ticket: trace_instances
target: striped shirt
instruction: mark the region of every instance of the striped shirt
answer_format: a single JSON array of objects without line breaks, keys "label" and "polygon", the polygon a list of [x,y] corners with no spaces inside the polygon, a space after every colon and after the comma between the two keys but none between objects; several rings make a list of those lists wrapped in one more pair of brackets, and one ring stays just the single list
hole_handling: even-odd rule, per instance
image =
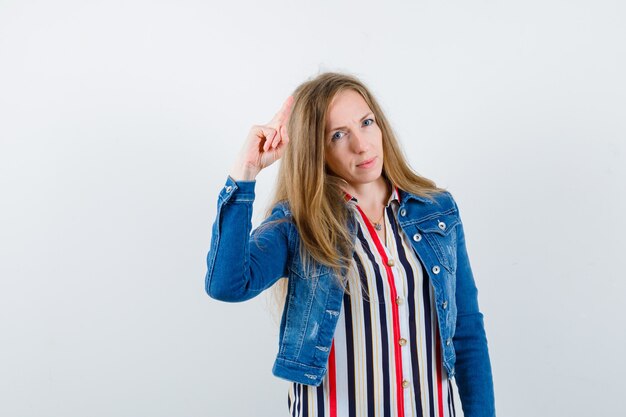
[{"label": "striped shirt", "polygon": [[455,417],[453,390],[442,361],[434,294],[427,273],[411,245],[409,238],[398,225],[397,216],[400,194],[394,186],[383,215],[387,231],[385,242],[381,241],[374,228],[359,206],[356,198],[346,194],[346,199],[358,222],[357,238],[348,280],[349,293],[344,294],[343,304],[331,347],[327,373],[319,387],[293,382],[288,386],[288,406],[290,415],[296,417],[385,417],[398,416]]}]

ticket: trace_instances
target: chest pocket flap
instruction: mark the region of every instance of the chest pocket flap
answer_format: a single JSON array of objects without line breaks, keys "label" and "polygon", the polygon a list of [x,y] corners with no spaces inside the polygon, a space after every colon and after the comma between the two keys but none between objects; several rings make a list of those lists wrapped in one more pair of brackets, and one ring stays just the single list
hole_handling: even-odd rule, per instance
[{"label": "chest pocket flap", "polygon": [[414,224],[422,234],[434,251],[439,261],[448,271],[453,272],[456,270],[456,227],[461,221],[456,214],[435,214],[425,219]]},{"label": "chest pocket flap", "polygon": [[436,233],[442,236],[448,235],[460,221],[457,215],[451,214],[430,215],[428,219],[416,223],[416,227],[423,233]]}]

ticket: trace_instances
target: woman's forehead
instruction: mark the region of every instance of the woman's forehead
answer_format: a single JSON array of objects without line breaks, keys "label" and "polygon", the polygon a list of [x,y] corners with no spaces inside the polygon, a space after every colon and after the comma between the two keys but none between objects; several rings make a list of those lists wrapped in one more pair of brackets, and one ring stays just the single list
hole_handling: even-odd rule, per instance
[{"label": "woman's forehead", "polygon": [[371,110],[366,102],[359,93],[351,89],[338,92],[330,103],[327,121],[327,129],[333,129],[340,126],[334,126],[338,124],[342,125],[346,123],[357,122],[363,117],[372,111]]}]

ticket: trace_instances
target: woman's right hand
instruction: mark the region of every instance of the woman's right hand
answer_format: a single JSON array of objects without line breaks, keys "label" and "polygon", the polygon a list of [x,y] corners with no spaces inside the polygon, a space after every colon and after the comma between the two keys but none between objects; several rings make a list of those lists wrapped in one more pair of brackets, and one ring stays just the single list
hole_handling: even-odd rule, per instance
[{"label": "woman's right hand", "polygon": [[249,132],[248,136],[231,170],[230,176],[236,181],[240,180],[249,181],[254,180],[260,171],[273,163],[281,157],[285,148],[289,142],[289,138],[287,134],[287,123],[291,114],[292,107],[294,100],[293,96],[289,96],[285,101],[280,109],[270,121],[265,125],[253,125]]}]

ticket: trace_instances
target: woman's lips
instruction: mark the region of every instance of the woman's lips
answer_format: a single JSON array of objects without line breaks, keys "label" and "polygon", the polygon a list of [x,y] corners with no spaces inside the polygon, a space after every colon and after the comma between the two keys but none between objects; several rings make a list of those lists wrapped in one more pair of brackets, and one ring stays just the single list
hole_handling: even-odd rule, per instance
[{"label": "woman's lips", "polygon": [[358,168],[370,168],[374,165],[376,158],[377,157],[374,157],[369,160],[365,161],[362,163],[357,165]]}]

